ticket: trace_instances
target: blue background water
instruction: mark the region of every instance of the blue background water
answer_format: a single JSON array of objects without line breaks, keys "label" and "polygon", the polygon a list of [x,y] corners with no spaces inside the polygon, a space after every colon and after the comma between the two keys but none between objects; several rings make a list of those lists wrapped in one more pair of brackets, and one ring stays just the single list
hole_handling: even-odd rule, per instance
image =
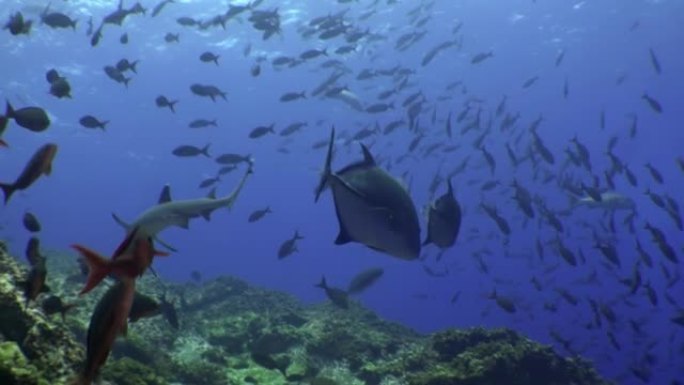
[{"label": "blue background water", "polygon": [[[259,9],[280,8],[283,33],[264,42],[243,16],[228,23],[227,29],[196,30],[179,26],[174,20],[181,16],[204,18],[226,11],[223,2],[201,1],[169,5],[157,18],[129,16],[122,28],[107,25],[101,45],[92,49],[84,32],[88,14],[97,19],[114,10],[114,2],[54,2],[53,8],[80,19],[76,32],[35,25],[30,37],[0,34],[1,95],[16,106],[39,105],[49,110],[53,124],[47,132],[36,135],[11,123],[4,137],[12,147],[0,151],[0,181],[12,181],[34,150],[49,140],[60,145],[52,176],[17,194],[2,211],[0,236],[11,241],[12,250],[21,255],[28,235],[20,225],[23,213],[29,209],[42,220],[42,248],[64,250],[77,241],[109,254],[121,240],[124,232],[109,216],[113,211],[129,221],[155,202],[163,184],[171,184],[173,198],[188,199],[205,195],[198,182],[215,174],[219,166],[204,157],[185,159],[170,155],[178,144],[211,145],[212,156],[228,152],[254,155],[256,170],[232,211],[217,210],[210,221],[193,220],[190,230],[170,229],[161,236],[180,251],[153,264],[164,280],[187,281],[191,270],[200,270],[205,280],[223,274],[236,275],[252,283],[289,292],[307,302],[324,301],[324,292],[313,287],[323,273],[331,285],[343,287],[358,272],[369,267],[384,267],[385,276],[358,299],[384,317],[425,332],[451,327],[509,326],[541,342],[554,343],[548,332],[554,329],[596,364],[602,374],[624,383],[639,383],[628,371],[650,351],[658,358],[652,367],[654,385],[684,376],[682,329],[669,321],[676,310],[661,298],[666,290],[683,305],[681,283],[667,290],[659,262],[675,273],[680,267],[665,261],[642,228],[646,220],[662,229],[682,258],[681,236],[668,217],[642,194],[646,187],[672,195],[680,204],[683,178],[674,161],[684,140],[681,124],[684,95],[684,56],[680,53],[684,3],[676,1],[436,1],[425,39],[401,54],[393,49],[396,38],[411,30],[406,13],[419,3],[411,1],[389,6],[382,0],[378,13],[366,22],[355,22],[370,1],[352,2],[347,20],[388,37],[387,41],[362,45],[368,50],[338,58],[355,71],[343,81],[368,105],[391,84],[388,77],[356,82],[355,75],[364,68],[387,69],[397,65],[416,69],[415,86],[394,98],[397,105],[420,88],[431,104],[437,102],[438,122],[433,126],[428,111],[419,120],[431,132],[424,145],[444,139],[444,120],[450,110],[455,119],[468,96],[483,99],[484,118],[492,114],[504,94],[508,96],[507,112],[520,112],[516,135],[541,114],[544,118],[539,133],[558,160],[549,171],[558,172],[568,140],[577,134],[591,151],[594,173],[610,167],[604,151],[610,135],[621,137],[615,151],[639,177],[639,188],[632,188],[622,176],[616,176],[617,190],[635,200],[638,208],[637,236],[657,262],[655,269],[641,268],[644,281],[650,281],[660,296],[659,307],[651,306],[642,290],[628,300],[618,278],[628,277],[637,258],[632,235],[620,224],[616,238],[623,269],[609,272],[601,263],[603,257],[592,247],[591,234],[578,225],[579,220],[596,223],[602,214],[580,209],[564,220],[563,241],[575,251],[581,247],[589,262],[572,269],[547,246],[543,262],[535,255],[534,240],[553,240],[554,231],[535,220],[525,225],[508,187],[481,193],[480,182],[492,179],[482,157],[471,144],[478,134],[455,135],[453,141],[462,145],[458,152],[413,158],[390,168],[395,177],[409,171],[412,197],[420,210],[430,201],[428,185],[442,162],[447,173],[470,154],[470,167],[452,180],[464,213],[460,240],[436,263],[434,246],[425,247],[427,266],[450,273],[441,279],[428,276],[419,262],[403,262],[357,245],[333,246],[338,228],[329,192],[315,205],[312,196],[325,151],[310,149],[313,142],[327,138],[331,125],[353,132],[378,120],[382,125],[406,115],[402,108],[376,115],[357,112],[338,101],[313,98],[284,104],[277,100],[284,92],[312,90],[332,71],[318,68],[324,57],[291,69],[276,70],[266,61],[258,78],[248,74],[257,57],[297,56],[309,48],[337,48],[342,40],[301,39],[296,28],[313,18],[346,8],[331,1],[266,1]],[[567,195],[554,184],[533,182],[529,162],[513,170],[504,151],[509,135],[498,133],[498,119],[485,143],[497,160],[496,178],[507,187],[514,177],[556,211],[568,206]],[[586,298],[610,304],[619,318],[614,332],[623,349],[617,352],[605,337],[607,328],[587,330],[584,326],[594,318]],[[412,137],[404,127],[392,135],[372,137],[374,155],[384,161],[404,154]],[[106,77],[102,68],[124,58],[141,61],[128,89]],[[287,141],[274,135],[255,140],[246,137],[253,127],[274,123],[277,131],[300,119],[310,125]],[[57,68],[71,83],[74,100],[52,98],[43,74],[50,68]],[[463,48],[445,50],[425,68],[419,64],[427,50],[453,37],[451,29],[462,21]],[[506,247],[494,224],[478,207],[481,201],[495,204],[514,229]],[[228,102],[201,99],[189,93],[191,83],[213,84],[228,92]],[[2,18],[19,9],[35,20],[43,2],[3,1],[0,7]],[[304,236],[297,254],[278,261],[277,247],[297,229]],[[519,311],[511,316],[486,297],[493,289],[515,300]],[[335,169],[360,158],[359,145],[338,146]],[[111,121],[106,131],[82,129],[77,120],[86,113]],[[231,192],[243,172],[242,168],[225,177],[218,187],[219,195]],[[179,100],[176,114],[156,107],[153,100],[160,94]],[[648,160],[660,169],[667,184],[656,186],[642,165]],[[657,116],[640,97],[645,90],[661,102],[665,113]],[[246,223],[249,213],[269,205],[275,213],[254,224]],[[197,118],[218,119],[219,128],[189,129],[187,124]],[[489,274],[480,273],[472,253],[486,249]],[[565,303],[553,288],[564,288],[580,298],[577,307]],[[220,55],[220,66],[200,62],[198,56],[207,49]],[[659,77],[652,69],[647,48],[655,49],[664,71]],[[638,114],[639,131],[635,140],[628,139],[629,114]],[[635,337],[627,320],[646,320],[644,337]],[[473,55],[492,50],[495,57],[477,66],[469,63]],[[447,83],[463,80],[468,93],[444,91]],[[577,282],[596,269],[599,281],[594,286]],[[166,32],[180,33],[180,44],[164,43]],[[560,50],[566,50],[565,61],[557,69],[553,62]],[[562,98],[563,81],[567,76],[571,92],[567,101]],[[545,288],[538,293],[528,281],[535,275]],[[545,301],[558,304],[557,314],[543,310]],[[539,81],[527,90],[521,84],[534,75]],[[600,111],[606,111],[606,130],[599,129]],[[117,39],[125,30],[131,42],[123,46]],[[614,85],[620,74],[629,75],[623,85]],[[252,54],[244,58],[242,50],[251,42]],[[456,292],[462,293],[454,305],[449,301]],[[440,95],[451,96],[447,101],[435,102]]]}]

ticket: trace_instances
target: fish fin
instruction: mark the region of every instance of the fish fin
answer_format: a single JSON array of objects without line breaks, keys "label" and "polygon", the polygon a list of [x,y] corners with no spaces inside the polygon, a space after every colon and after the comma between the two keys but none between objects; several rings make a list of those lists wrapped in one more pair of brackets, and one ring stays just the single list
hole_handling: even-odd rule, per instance
[{"label": "fish fin", "polygon": [[328,149],[324,166],[318,185],[315,190],[315,202],[317,202],[321,194],[326,188],[328,185],[328,179],[332,173],[331,169],[331,165],[333,153],[335,133],[335,128],[336,127],[332,126],[330,138],[328,145]]},{"label": "fish fin", "polygon": [[346,244],[352,242],[353,240],[348,233],[344,227],[340,224],[340,230],[338,235],[335,241],[335,244],[338,245]]},{"label": "fish fin", "polygon": [[166,203],[172,201],[171,195],[170,186],[171,185],[167,184],[162,188],[158,201],[158,204],[161,204]]},{"label": "fish fin", "polygon": [[114,213],[112,213],[112,218],[121,226],[127,231],[130,230],[131,225],[122,220],[121,218]]},{"label": "fish fin", "polygon": [[187,218],[182,218],[178,224],[178,226],[184,229],[189,229],[189,219]]},{"label": "fish fin", "polygon": [[71,247],[79,252],[83,257],[89,269],[88,277],[85,285],[79,294],[85,294],[97,286],[111,271],[111,267],[109,261],[95,252],[83,246],[74,244]]},{"label": "fish fin", "polygon": [[5,197],[4,196],[4,200],[5,204],[7,204],[13,194],[16,190],[16,188],[14,184],[10,184],[0,183],[0,188],[3,192]]},{"label": "fish fin", "polygon": [[214,199],[218,198],[217,197],[216,192],[216,186],[209,191],[207,198]]},{"label": "fish fin", "polygon": [[6,111],[5,115],[8,120],[11,119],[15,118],[15,112],[9,101],[6,101]]},{"label": "fish fin", "polygon": [[368,166],[372,166],[376,165],[376,163],[372,155],[367,147],[362,143],[361,142],[361,146],[364,158],[364,164]]},{"label": "fish fin", "polygon": [[325,276],[322,276],[320,283],[313,285],[318,288],[326,289],[327,288],[327,284],[326,281]]},{"label": "fish fin", "polygon": [[206,221],[210,221],[211,219],[211,214],[212,210],[207,210],[203,212],[202,211],[201,215]]},{"label": "fish fin", "polygon": [[166,242],[155,236],[154,239],[157,242],[165,248],[171,252],[177,252],[177,249]]}]

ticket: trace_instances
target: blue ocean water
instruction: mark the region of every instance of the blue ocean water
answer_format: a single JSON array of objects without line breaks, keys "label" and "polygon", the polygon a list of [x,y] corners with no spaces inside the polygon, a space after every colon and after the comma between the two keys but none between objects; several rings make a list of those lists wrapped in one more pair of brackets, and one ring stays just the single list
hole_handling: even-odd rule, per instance
[{"label": "blue ocean water", "polygon": [[[208,193],[197,184],[216,175],[219,165],[206,157],[178,158],[171,151],[181,144],[210,147],[212,156],[228,153],[252,154],[255,172],[231,211],[218,209],[209,222],[195,218],[188,229],[171,228],[160,235],[179,251],[154,261],[154,269],[164,280],[187,281],[194,269],[207,279],[229,273],[261,286],[286,291],[309,303],[326,300],[323,291],[314,287],[323,274],[331,286],[345,287],[354,274],[374,266],[386,270],[382,279],[357,299],[383,317],[425,332],[451,327],[509,327],[569,355],[577,353],[593,361],[602,375],[625,384],[664,384],[684,377],[684,340],[681,326],[671,321],[684,307],[681,266],[664,258],[643,226],[648,222],[662,230],[681,259],[682,234],[670,217],[643,193],[648,189],[668,195],[681,205],[684,175],[675,160],[682,157],[681,102],[684,98],[684,58],[679,51],[684,19],[684,4],[677,1],[443,1],[263,1],[257,10],[279,10],[282,32],[264,40],[247,19],[250,10],[221,26],[202,30],[180,26],[175,19],[186,16],[204,20],[227,11],[227,1],[175,1],[154,18],[148,14],[156,3],[142,1],[148,15],[129,15],[121,27],[106,25],[100,45],[92,48],[85,33],[89,16],[97,21],[117,8],[114,1],[53,1],[52,8],[78,19],[77,29],[51,29],[38,21],[45,2],[3,0],[0,10],[3,19],[20,10],[35,23],[29,36],[1,34],[1,96],[17,107],[36,105],[47,110],[53,123],[45,133],[32,133],[11,122],[3,137],[11,146],[0,150],[0,182],[12,181],[38,146],[51,141],[60,145],[51,174],[15,196],[2,210],[0,234],[20,256],[29,236],[20,224],[27,209],[41,218],[43,248],[63,251],[80,242],[109,255],[125,235],[111,217],[112,211],[129,221],[155,203],[163,185],[170,184],[174,199],[198,198]],[[433,197],[428,188],[435,174],[445,177],[468,157],[468,167],[451,178],[464,214],[458,243],[441,255],[435,246],[424,246],[421,261],[402,261],[356,244],[334,246],[338,225],[329,191],[314,205],[313,192],[325,159],[325,149],[312,149],[312,143],[327,139],[331,125],[349,133],[338,138],[334,170],[362,158],[359,145],[347,139],[361,128],[407,118],[402,101],[419,90],[425,97],[418,125],[425,137],[417,149],[401,162],[416,134],[404,125],[391,135],[377,133],[365,140],[381,165],[405,182],[421,215],[422,239],[426,228],[424,207],[447,188],[442,182]],[[634,234],[623,221],[630,212],[616,211],[613,233],[604,210],[576,208],[561,216],[571,205],[569,193],[558,185],[561,177],[569,174],[590,185],[595,174],[605,189],[604,172],[612,167],[605,148],[613,136],[619,139],[613,151],[639,179],[633,187],[623,173],[615,175],[615,191],[635,201]],[[336,99],[313,97],[286,103],[278,101],[284,92],[310,92],[334,71],[320,66],[334,58],[350,71],[337,82],[350,88],[367,107],[377,101],[377,94],[397,86],[388,75],[358,81],[361,70],[407,69],[409,86],[388,99],[396,108],[377,114],[357,111]],[[326,40],[302,36],[311,19],[343,11],[345,23],[371,34],[356,42],[356,53],[334,55],[345,37]],[[527,221],[513,200],[513,179],[528,189],[561,218],[565,230],[558,232],[539,216]],[[537,132],[555,156],[555,165],[526,161],[514,168],[507,156],[505,144],[512,144],[521,160],[529,153],[529,125],[542,116]],[[102,68],[124,58],[140,61],[127,89],[108,78]],[[44,72],[55,67],[71,83],[73,99],[58,99],[49,94]],[[585,144],[591,153],[592,173],[565,164],[573,136]],[[290,68],[274,67],[270,61],[280,56],[297,56],[310,48],[327,49],[329,55]],[[251,140],[247,134],[257,126],[274,124],[277,132],[296,120],[309,125],[286,139],[274,134]],[[593,231],[615,245],[622,265],[611,266],[594,246]],[[629,278],[635,267],[659,298],[653,306],[643,285],[632,296],[621,280]],[[192,83],[212,84],[227,92],[227,101],[200,98],[189,92]],[[505,238],[479,205],[494,204],[513,229]],[[563,261],[553,243],[556,238],[587,259],[574,268]],[[279,261],[276,251],[297,230],[303,237],[295,254]],[[596,325],[590,299],[613,310],[616,323]],[[505,113],[521,115],[513,127],[502,131],[495,110],[505,95]],[[425,37],[402,53],[394,48],[400,35],[425,30]],[[483,143],[497,161],[494,175],[473,142],[492,125]],[[218,195],[230,193],[245,170],[243,165],[218,183]],[[81,128],[78,120],[88,113],[110,122],[105,131]],[[516,313],[506,313],[489,297],[492,290],[516,303]],[[458,41],[425,66],[420,64],[427,52],[445,41]],[[652,269],[640,262],[634,247],[637,237],[655,261]],[[178,101],[175,114],[154,104],[158,94]],[[218,127],[191,129],[187,124],[197,118],[218,119]],[[259,222],[247,223],[249,213],[267,206],[274,212]],[[460,145],[456,151],[424,153],[433,143]],[[657,184],[644,167],[648,161],[660,170],[666,182]],[[661,102],[663,113],[656,113],[641,97],[644,92]],[[474,120],[480,108],[482,123],[478,129],[461,135],[461,129]],[[198,60],[205,50],[220,55],[218,66]],[[475,54],[492,51],[494,56],[479,64],[470,63]],[[428,22],[418,28],[409,15],[413,10]],[[458,124],[455,117],[466,109],[466,102],[476,107]],[[663,71],[655,72],[648,51],[655,52]],[[577,298],[576,306],[561,298],[561,288]],[[453,139],[445,135],[446,118],[451,112]],[[179,43],[165,43],[166,33],[180,33]],[[651,373],[650,380],[638,380],[634,369]],[[494,190],[482,191],[483,182],[500,181]],[[262,73],[255,78],[249,71],[258,62]],[[630,138],[633,116],[637,116],[637,134]],[[543,259],[536,252],[537,239],[544,245]],[[118,42],[124,31],[130,36],[128,45]],[[522,84],[536,75],[537,81],[526,89]],[[534,276],[542,284],[539,291],[530,281]],[[562,95],[567,78],[568,98]],[[562,64],[554,64],[563,51]]]}]

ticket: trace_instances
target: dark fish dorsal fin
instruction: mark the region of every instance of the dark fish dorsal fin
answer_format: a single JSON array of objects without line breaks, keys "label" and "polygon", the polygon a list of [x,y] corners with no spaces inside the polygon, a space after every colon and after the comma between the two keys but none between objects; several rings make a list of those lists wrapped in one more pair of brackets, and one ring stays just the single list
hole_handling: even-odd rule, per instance
[{"label": "dark fish dorsal fin", "polygon": [[369,166],[373,166],[377,164],[376,163],[372,155],[369,150],[365,145],[361,143],[362,150],[364,158],[364,164]]},{"label": "dark fish dorsal fin", "polygon": [[211,189],[207,196],[207,198],[212,199],[216,199],[217,195],[216,194],[216,189],[215,187]]},{"label": "dark fish dorsal fin", "polygon": [[451,181],[451,179],[450,177],[447,181],[448,189],[448,194],[449,196],[453,196],[453,189]]},{"label": "dark fish dorsal fin", "polygon": [[170,189],[170,185],[166,184],[161,190],[158,202],[160,204],[166,203],[172,201]]}]

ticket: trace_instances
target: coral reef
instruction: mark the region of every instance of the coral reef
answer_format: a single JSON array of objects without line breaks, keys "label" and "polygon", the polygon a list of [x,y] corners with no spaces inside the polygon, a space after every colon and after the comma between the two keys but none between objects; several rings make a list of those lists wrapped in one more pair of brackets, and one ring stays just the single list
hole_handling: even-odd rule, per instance
[{"label": "coral reef", "polygon": [[[531,341],[510,330],[448,330],[424,336],[398,325],[384,321],[357,303],[351,301],[349,309],[340,309],[328,303],[305,307],[288,295],[253,287],[236,278],[222,277],[200,285],[165,283],[155,277],[144,277],[137,288],[152,298],[165,298],[176,305],[181,327],[175,331],[161,314],[130,324],[127,337],[118,340],[100,376],[110,384],[121,385],[203,384],[212,385],[247,384],[377,385],[406,384],[410,385],[479,384],[604,384],[589,364],[581,360],[562,357],[550,348]],[[27,270],[11,256],[0,254],[0,383],[14,385],[66,384],[82,362],[84,354],[82,345],[92,309],[102,291],[78,299],[78,306],[66,315],[66,319],[45,316],[37,304],[25,305],[21,285]],[[73,276],[77,270],[73,255],[54,254],[50,258],[49,284],[53,294],[72,300],[82,282]]]}]

